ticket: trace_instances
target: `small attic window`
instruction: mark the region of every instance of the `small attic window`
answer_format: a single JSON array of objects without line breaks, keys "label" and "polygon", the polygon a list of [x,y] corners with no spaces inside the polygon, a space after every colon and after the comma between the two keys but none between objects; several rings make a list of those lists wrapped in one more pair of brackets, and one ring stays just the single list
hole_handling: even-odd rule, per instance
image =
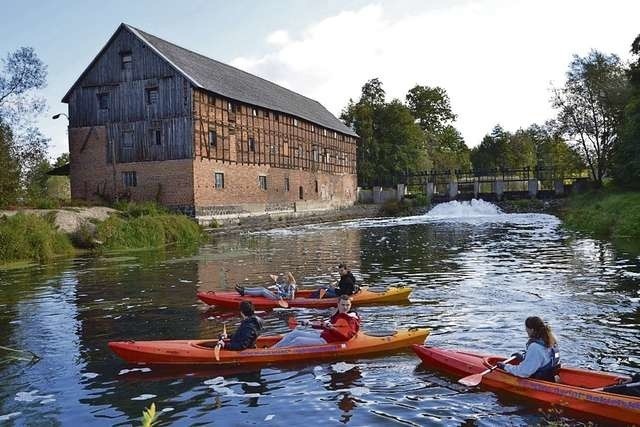
[{"label": "small attic window", "polygon": [[120,54],[121,58],[121,68],[124,70],[130,70],[132,67],[132,53],[129,51],[125,52],[121,52]]}]

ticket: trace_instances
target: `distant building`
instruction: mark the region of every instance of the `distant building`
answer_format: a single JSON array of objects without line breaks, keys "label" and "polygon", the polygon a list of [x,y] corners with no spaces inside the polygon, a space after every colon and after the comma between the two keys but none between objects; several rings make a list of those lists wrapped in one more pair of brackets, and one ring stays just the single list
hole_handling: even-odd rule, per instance
[{"label": "distant building", "polygon": [[266,80],[180,47],[123,23],[63,98],[69,106],[69,137],[71,194],[73,198],[91,200],[125,197],[135,201],[153,200],[172,208],[202,218],[218,215],[329,208],[350,205],[356,200],[356,145],[358,136],[319,103]]}]

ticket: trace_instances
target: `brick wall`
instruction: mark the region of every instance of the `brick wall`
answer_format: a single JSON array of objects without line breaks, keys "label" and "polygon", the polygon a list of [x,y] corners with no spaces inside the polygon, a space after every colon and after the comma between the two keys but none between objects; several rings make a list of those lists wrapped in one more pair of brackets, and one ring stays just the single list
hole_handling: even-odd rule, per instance
[{"label": "brick wall", "polygon": [[[157,201],[162,204],[187,211],[193,210],[193,166],[192,159],[125,163],[116,163],[115,174],[115,192],[120,196],[124,196],[135,201]],[[70,174],[72,198],[100,201],[101,195],[110,200],[114,195],[114,171],[112,165],[107,162],[107,148],[106,129],[103,125],[93,127],[69,128],[69,139],[71,170]],[[123,177],[124,172],[135,172],[136,186],[125,187]]]},{"label": "brick wall", "polygon": [[[194,160],[194,199],[197,210],[216,207],[223,210],[218,212],[210,209],[209,215],[238,213],[256,211],[267,212],[271,211],[294,210],[294,202],[303,205],[312,201],[321,202],[314,205],[332,208],[352,205],[356,199],[356,176],[352,174],[333,174],[292,169],[286,169],[264,165],[242,165],[200,158]],[[224,177],[224,188],[215,188],[214,173],[222,173]],[[261,189],[258,182],[260,174],[266,177],[267,189]],[[285,190],[285,177],[289,182],[289,191]],[[299,195],[302,186],[302,199]],[[316,180],[318,189],[316,193]]]}]

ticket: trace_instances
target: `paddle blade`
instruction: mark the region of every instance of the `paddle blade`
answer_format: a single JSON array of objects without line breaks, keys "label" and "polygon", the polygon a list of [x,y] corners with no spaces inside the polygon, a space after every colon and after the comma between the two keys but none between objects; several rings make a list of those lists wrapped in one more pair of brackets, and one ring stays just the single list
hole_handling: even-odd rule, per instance
[{"label": "paddle blade", "polygon": [[283,308],[288,308],[289,306],[288,302],[283,299],[279,299],[278,301],[278,305]]},{"label": "paddle blade", "polygon": [[459,383],[468,387],[474,387],[480,384],[484,375],[483,373],[477,373],[479,374],[474,374],[463,378],[457,381]]},{"label": "paddle blade", "polygon": [[325,298],[324,297],[327,292],[327,289],[323,288],[321,290],[320,288],[319,295],[319,299]]},{"label": "paddle blade", "polygon": [[227,335],[226,322],[224,322],[223,325],[223,335],[226,339]]},{"label": "paddle blade", "polygon": [[214,356],[216,361],[219,361],[220,359],[220,351],[221,349],[219,344],[217,344],[214,349]]}]

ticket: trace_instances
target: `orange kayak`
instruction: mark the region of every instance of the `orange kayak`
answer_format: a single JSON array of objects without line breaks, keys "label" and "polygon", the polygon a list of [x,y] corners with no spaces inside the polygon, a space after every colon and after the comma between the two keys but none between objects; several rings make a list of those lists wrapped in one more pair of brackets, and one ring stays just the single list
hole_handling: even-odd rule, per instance
[{"label": "orange kayak", "polygon": [[[484,376],[481,383],[482,386],[495,391],[508,393],[536,401],[546,405],[566,408],[569,412],[622,423],[636,424],[640,423],[640,398],[636,397],[595,390],[595,389],[620,384],[632,380],[629,376],[562,366],[559,375],[560,379],[559,383],[519,377],[509,374],[503,370],[497,369]],[[412,345],[413,349],[426,366],[444,371],[456,377],[463,377],[482,372],[505,358],[468,352],[448,350],[420,345]]]},{"label": "orange kayak", "polygon": [[[199,292],[197,295],[200,300],[209,305],[214,305],[227,308],[237,309],[241,301],[246,300],[252,301],[256,309],[269,309],[279,307],[278,301],[263,297],[241,296],[236,291],[228,292],[207,291],[209,292]],[[407,302],[413,288],[392,286],[381,292],[372,291],[365,288],[361,290],[353,296],[353,301],[354,305],[396,303]],[[337,305],[338,298],[311,298],[311,294],[316,291],[312,290],[298,290],[294,299],[287,300],[289,307],[314,308],[329,308]]]},{"label": "orange kayak", "polygon": [[424,328],[413,328],[406,330],[400,330],[389,336],[372,336],[361,333],[349,341],[315,346],[271,348],[282,336],[267,336],[258,338],[257,347],[240,351],[221,350],[217,361],[214,356],[214,347],[218,340],[177,340],[155,341],[131,341],[109,342],[109,348],[128,363],[141,364],[180,365],[180,364],[230,366],[243,365],[266,365],[280,363],[334,359],[357,357],[409,348],[411,344],[424,343],[431,330]]}]

